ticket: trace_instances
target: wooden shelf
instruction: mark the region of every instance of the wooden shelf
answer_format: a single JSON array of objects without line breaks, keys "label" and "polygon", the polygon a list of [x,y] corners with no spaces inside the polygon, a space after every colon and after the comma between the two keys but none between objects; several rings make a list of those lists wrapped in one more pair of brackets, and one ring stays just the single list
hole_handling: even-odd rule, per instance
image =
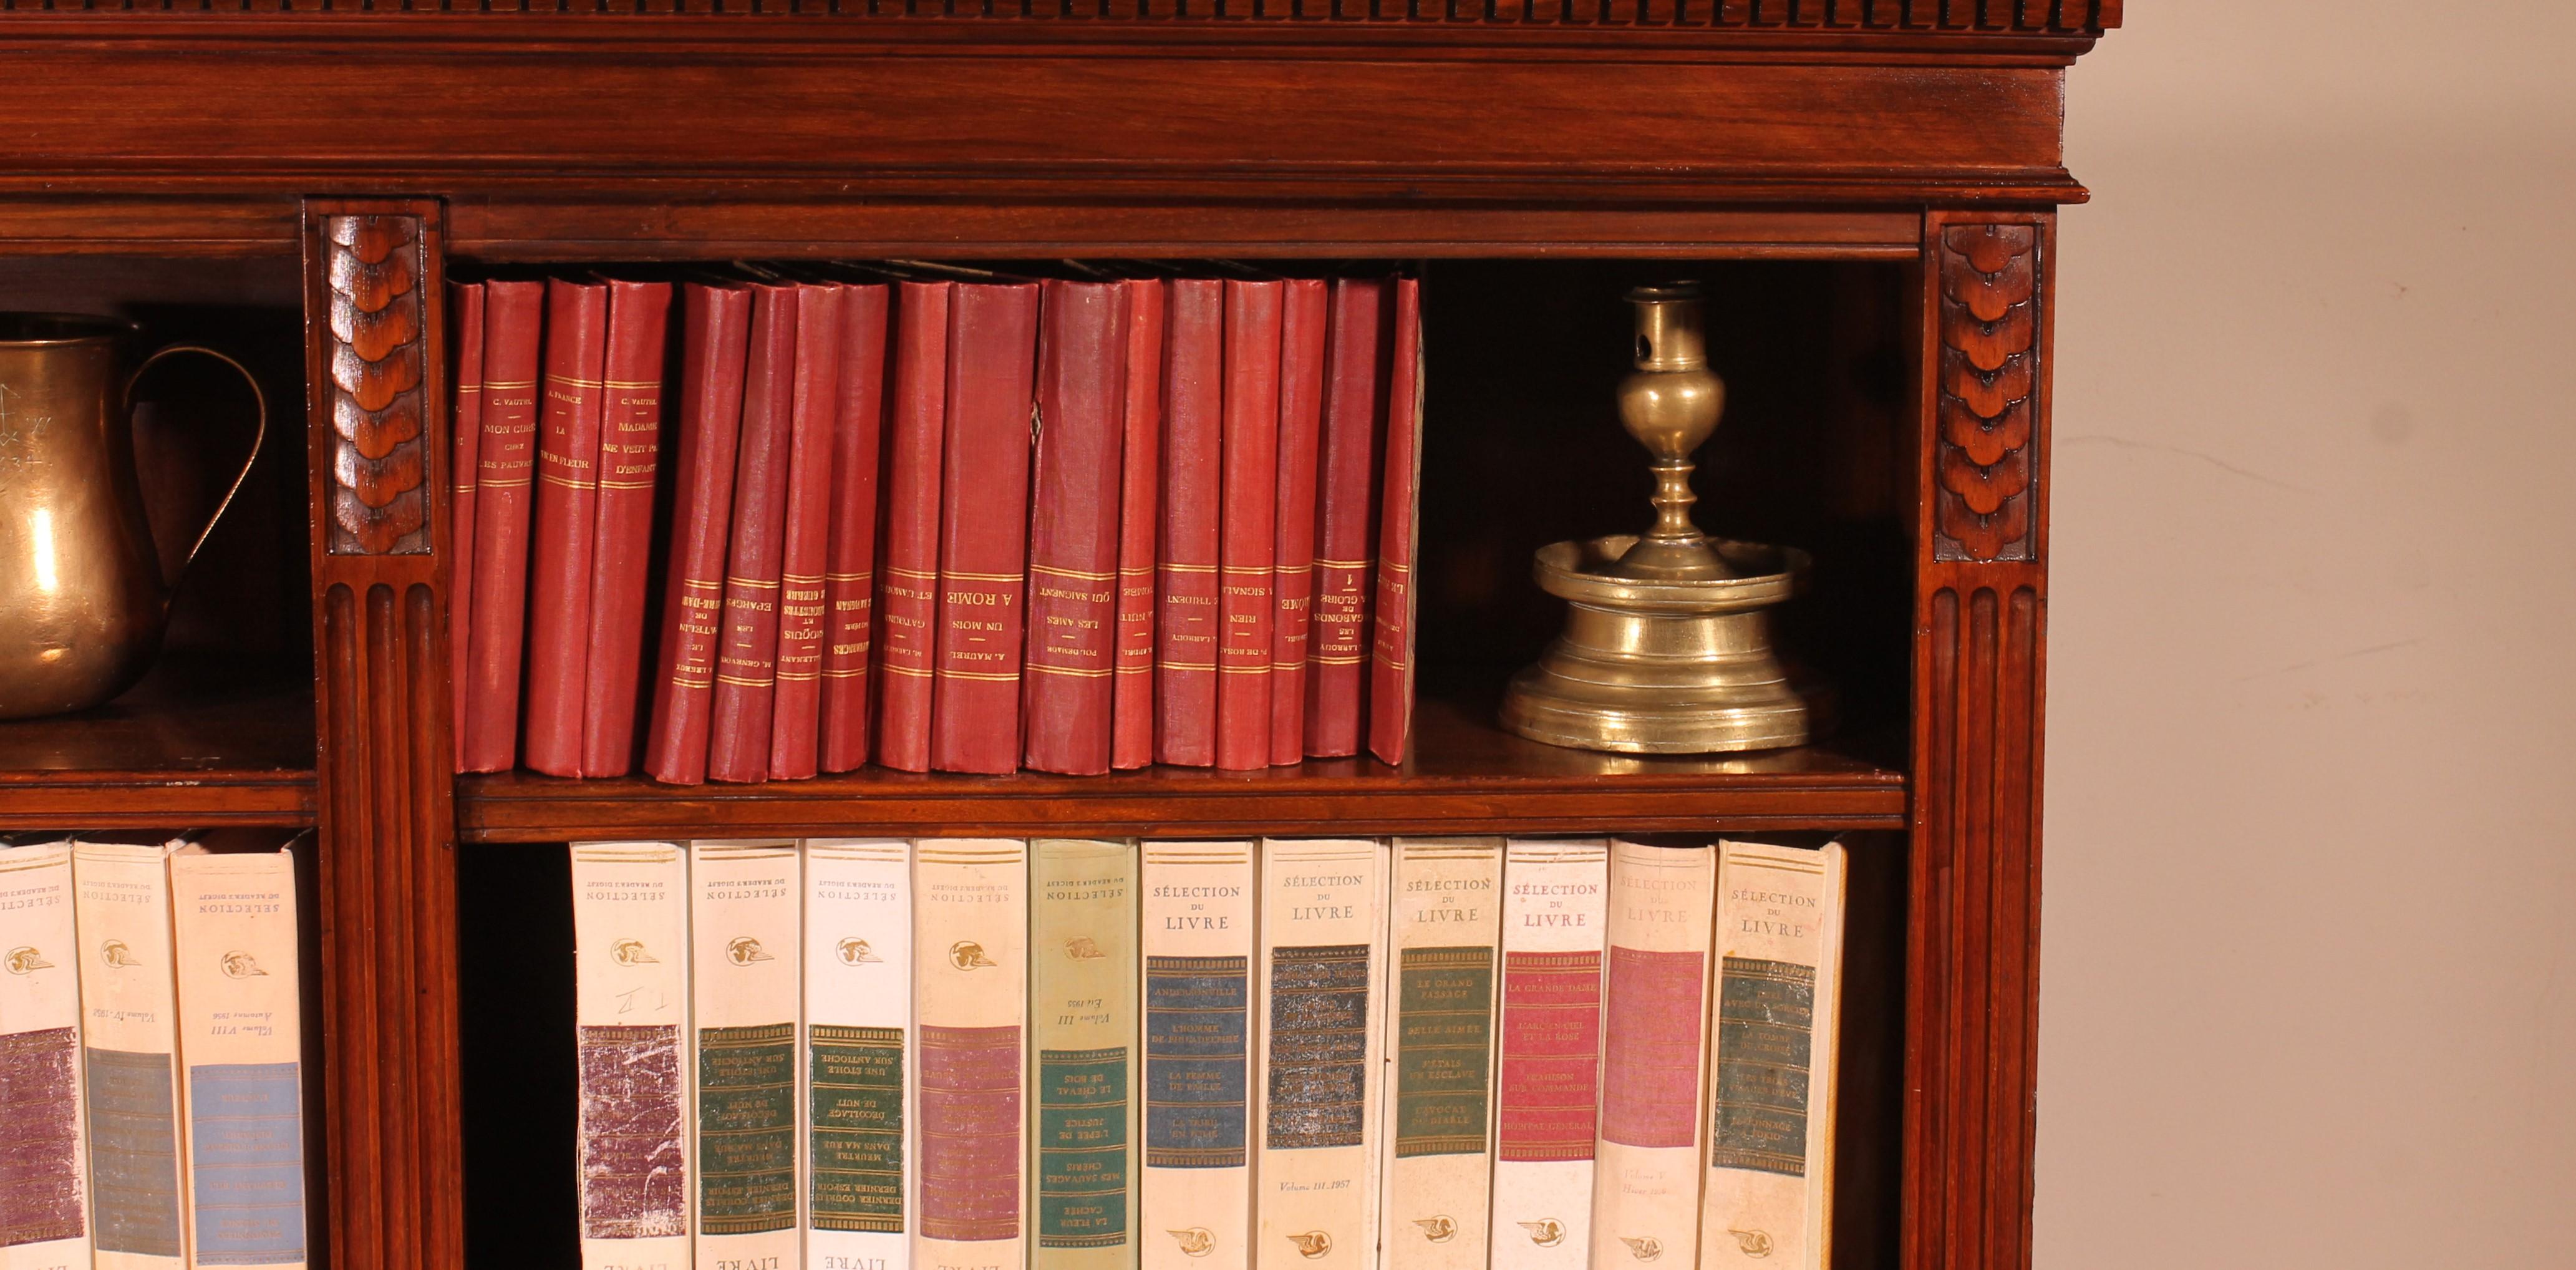
[{"label": "wooden shelf", "polygon": [[11,829],[144,829],[231,826],[311,826],[315,820],[315,732],[311,681],[268,663],[173,656],[137,687],[103,708],[47,718],[0,722],[0,827]]},{"label": "wooden shelf", "polygon": [[1640,758],[1562,749],[1521,740],[1492,726],[1489,713],[1425,702],[1414,760],[1399,769],[1368,759],[1325,760],[1247,773],[1161,767],[1103,777],[922,775],[873,768],[849,775],[751,785],[670,786],[644,779],[572,780],[517,773],[463,778],[455,802],[459,838],[469,842],[551,842],[582,839],[921,834],[1162,836],[1550,832],[1902,829],[1906,806],[1903,774],[1834,744],[1737,758]]}]

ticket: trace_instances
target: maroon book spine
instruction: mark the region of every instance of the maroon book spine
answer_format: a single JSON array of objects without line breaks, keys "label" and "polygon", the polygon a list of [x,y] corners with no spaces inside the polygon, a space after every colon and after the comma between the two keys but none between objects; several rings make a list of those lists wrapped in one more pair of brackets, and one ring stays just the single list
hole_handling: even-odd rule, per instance
[{"label": "maroon book spine", "polygon": [[1416,595],[1413,583],[1423,394],[1418,279],[1402,278],[1395,282],[1393,357],[1388,392],[1389,403],[1374,615],[1375,633],[1369,694],[1371,752],[1389,764],[1401,764],[1408,750],[1413,709],[1415,639],[1413,625]]},{"label": "maroon book spine", "polygon": [[753,305],[732,505],[734,521],[724,578],[724,611],[711,713],[707,776],[716,781],[757,782],[768,774],[786,524],[795,359],[795,288],[787,285],[752,284]]},{"label": "maroon book spine", "polygon": [[468,702],[463,724],[466,740],[463,768],[469,771],[501,771],[516,764],[522,653],[526,613],[531,488],[536,457],[540,352],[545,283],[535,281],[486,282],[484,372],[477,482]]},{"label": "maroon book spine", "polygon": [[1159,526],[1163,376],[1162,363],[1166,318],[1165,288],[1161,279],[1136,279],[1122,283],[1128,294],[1125,336],[1118,566],[1113,695],[1112,766],[1120,770],[1145,767],[1154,761],[1155,558]]},{"label": "maroon book spine", "polygon": [[1365,720],[1364,703],[1371,635],[1368,622],[1373,573],[1379,470],[1392,330],[1386,314],[1391,290],[1385,279],[1337,279],[1333,282],[1326,354],[1326,385],[1317,494],[1313,616],[1308,660],[1305,753],[1311,757],[1343,757],[1360,753]]},{"label": "maroon book spine", "polygon": [[807,283],[795,287],[795,345],[784,538],[768,774],[773,780],[813,777],[818,772],[822,675],[828,626],[826,574],[830,551],[833,446],[842,355],[844,292],[837,283]]},{"label": "maroon book spine", "polygon": [[1026,766],[1037,770],[1078,775],[1105,774],[1111,765],[1119,551],[1127,291],[1123,284],[1051,280],[1044,284],[1036,388],[1038,426],[1029,519],[1027,628],[1024,689]]},{"label": "maroon book spine", "polygon": [[825,590],[829,613],[821,683],[819,765],[824,772],[847,772],[866,764],[870,750],[870,676],[875,560],[880,513],[879,490],[890,322],[890,287],[881,283],[844,288],[842,350],[832,444],[831,507]]},{"label": "maroon book spine", "polygon": [[948,282],[904,282],[898,298],[896,359],[886,455],[879,604],[876,761],[883,766],[913,772],[929,771],[933,690],[937,643],[939,548],[950,328],[955,284]]},{"label": "maroon book spine", "polygon": [[449,536],[445,551],[450,570],[448,605],[454,759],[457,770],[465,771],[467,734],[465,724],[470,676],[472,570],[481,429],[485,327],[485,294],[482,284],[451,284],[450,311],[453,320],[456,369],[451,422]]},{"label": "maroon book spine", "polygon": [[541,409],[528,587],[524,764],[535,771],[558,776],[581,776],[580,764],[602,412],[607,298],[606,286],[557,278],[548,282],[543,400]]},{"label": "maroon book spine", "polygon": [[993,774],[1016,771],[1020,755],[1020,689],[1026,577],[1035,352],[1039,297],[1037,284],[958,284],[952,312],[938,587],[937,667],[932,712],[932,766],[938,770]]},{"label": "maroon book spine", "polygon": [[1215,766],[1233,771],[1264,767],[1270,763],[1270,676],[1273,636],[1283,282],[1230,280],[1225,283],[1224,361],[1217,708]]},{"label": "maroon book spine", "polygon": [[610,281],[604,374],[582,740],[581,776],[620,777],[633,769],[636,751],[636,719],[642,688],[640,666],[654,505],[659,474],[665,390],[665,364],[671,288],[667,282]]},{"label": "maroon book spine", "polygon": [[1208,766],[1215,760],[1218,575],[1224,349],[1224,282],[1210,279],[1172,280],[1166,343],[1161,527],[1158,557],[1155,760],[1162,764]]},{"label": "maroon book spine", "polygon": [[723,628],[723,583],[732,521],[731,508],[743,400],[751,295],[740,288],[691,284],[685,290],[679,433],[662,626],[645,767],[652,778],[677,785],[702,783],[706,776],[713,689]]},{"label": "maroon book spine", "polygon": [[1283,308],[1280,368],[1271,665],[1270,762],[1275,765],[1295,764],[1304,757],[1306,693],[1313,610],[1317,492],[1328,297],[1323,279],[1288,281]]}]

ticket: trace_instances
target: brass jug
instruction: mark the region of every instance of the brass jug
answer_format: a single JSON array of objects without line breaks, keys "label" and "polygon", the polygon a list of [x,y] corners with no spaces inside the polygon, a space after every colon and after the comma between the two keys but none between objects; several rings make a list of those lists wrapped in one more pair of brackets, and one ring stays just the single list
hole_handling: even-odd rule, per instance
[{"label": "brass jug", "polygon": [[0,313],[0,718],[23,718],[83,709],[112,699],[140,679],[158,652],[177,578],[165,581],[142,503],[131,442],[131,390],[143,372],[164,358],[192,352],[220,360],[248,380],[260,415],[250,454],[181,562],[182,574],[248,475],[265,434],[266,403],[257,383],[239,361],[194,344],[165,346],[125,373],[119,361],[138,328],[117,319],[70,314]]}]

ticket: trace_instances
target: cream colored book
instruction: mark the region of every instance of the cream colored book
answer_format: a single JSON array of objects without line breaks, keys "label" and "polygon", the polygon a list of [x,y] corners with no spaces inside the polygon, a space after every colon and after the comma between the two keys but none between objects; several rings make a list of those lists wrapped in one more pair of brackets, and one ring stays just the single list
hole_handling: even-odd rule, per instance
[{"label": "cream colored book", "polygon": [[1136,1173],[1138,1009],[1138,854],[1134,842],[1040,839],[1031,843],[1030,1034],[1035,1057],[1028,1101],[1036,1236],[1030,1260],[1031,1270],[1134,1270],[1138,1266]]},{"label": "cream colored book", "polygon": [[1380,1244],[1384,1270],[1486,1270],[1491,1180],[1494,1032],[1504,844],[1501,838],[1400,838],[1393,843],[1390,947],[1395,978],[1390,994],[1393,1017],[1387,1056],[1393,1121],[1386,1139]]},{"label": "cream colored book", "polygon": [[1502,937],[1502,997],[1497,1076],[1497,1126],[1491,1225],[1493,1270],[1585,1270],[1592,1244],[1591,1202],[1599,1107],[1608,869],[1607,842],[1514,840],[1506,848]]},{"label": "cream colored book", "polygon": [[83,951],[76,933],[73,850],[68,840],[54,839],[0,849],[0,1091],[6,1094],[5,1144],[0,1144],[0,1270],[87,1270],[91,1265],[81,1057]]},{"label": "cream colored book", "polygon": [[213,854],[194,844],[170,857],[186,1158],[182,1173],[192,1265],[299,1269],[308,1263],[303,1149],[299,941],[293,858],[288,851]]},{"label": "cream colored book", "polygon": [[674,841],[574,842],[569,850],[575,944],[577,1084],[577,1185],[583,1270],[686,1270],[692,1263],[689,1125],[693,1103],[689,1040],[690,898],[687,857]]},{"label": "cream colored book", "polygon": [[1715,947],[1718,970],[1710,1079],[1711,1132],[1699,1264],[1705,1270],[1823,1270],[1829,1266],[1836,1052],[1846,855],[1840,842],[1815,850],[1729,840],[1723,843]]},{"label": "cream colored book", "polygon": [[186,1249],[179,1183],[177,992],[173,954],[169,859],[185,840],[151,835],[97,835],[75,841],[72,860],[79,955],[84,961],[80,985],[94,1258],[98,1270],[174,1270],[184,1264]]},{"label": "cream colored book", "polygon": [[1259,1270],[1376,1270],[1379,1182],[1382,1172],[1388,852],[1381,842],[1362,839],[1270,840],[1260,846],[1259,961],[1255,1015],[1262,1022],[1255,1122],[1262,1132],[1255,1170],[1256,1235],[1252,1265]]},{"label": "cream colored book", "polygon": [[807,1270],[904,1270],[910,1263],[905,1182],[911,1151],[906,1098],[912,999],[910,845],[901,839],[807,839],[805,849],[804,959],[805,1041],[800,1073],[805,1085],[807,1180],[805,1252]]},{"label": "cream colored book", "polygon": [[1142,946],[1144,962],[1145,1111],[1140,1244],[1142,1270],[1243,1270],[1250,1249],[1252,1177],[1248,1138],[1252,1046],[1258,1033],[1251,1007],[1255,885],[1253,847],[1249,841],[1145,842],[1143,853]]},{"label": "cream colored book", "polygon": [[801,913],[803,897],[799,851],[792,840],[697,840],[689,843],[691,1018],[695,1114],[692,1118],[693,1246],[697,1266],[791,1270],[801,1264],[800,1200],[796,1063],[801,1006]]},{"label": "cream colored book", "polygon": [[1656,1263],[1690,1266],[1695,1259],[1706,1136],[1703,1111],[1710,950],[1719,854],[1712,846],[1669,847],[1614,841],[1610,847],[1607,982],[1602,1106],[1596,1156],[1591,1267],[1602,1270]]},{"label": "cream colored book", "polygon": [[1023,1121],[1028,914],[1027,848],[1021,841],[994,839],[921,839],[914,846],[914,992],[918,1065],[913,1091],[920,1164],[915,1173],[916,1223],[912,1249],[916,1270],[1023,1270],[1027,1194]]}]

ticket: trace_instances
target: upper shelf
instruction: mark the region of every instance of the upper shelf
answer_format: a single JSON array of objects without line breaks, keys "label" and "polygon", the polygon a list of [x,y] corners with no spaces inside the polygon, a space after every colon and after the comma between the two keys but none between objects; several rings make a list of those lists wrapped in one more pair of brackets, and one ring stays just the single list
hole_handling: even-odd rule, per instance
[{"label": "upper shelf", "polygon": [[48,718],[0,722],[0,829],[140,829],[312,825],[315,817],[315,731],[310,680],[289,678],[270,666],[167,658],[144,683],[106,707]]}]

